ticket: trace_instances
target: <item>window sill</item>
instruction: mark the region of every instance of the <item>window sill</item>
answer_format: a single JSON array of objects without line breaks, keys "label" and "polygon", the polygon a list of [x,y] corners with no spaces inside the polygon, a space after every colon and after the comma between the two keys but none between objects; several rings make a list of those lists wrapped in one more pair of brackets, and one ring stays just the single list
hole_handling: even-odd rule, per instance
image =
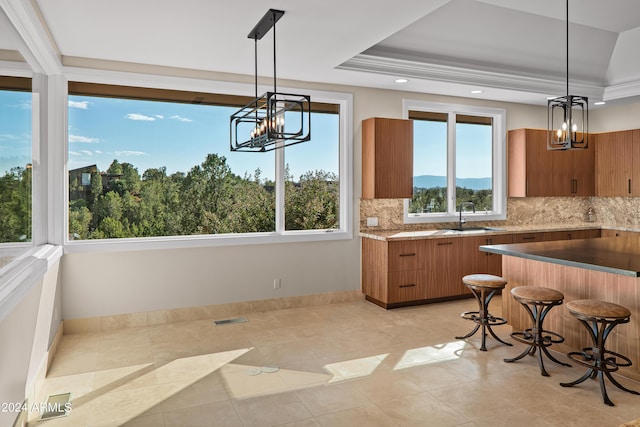
[{"label": "window sill", "polygon": [[38,281],[42,279],[53,263],[59,260],[62,254],[62,249],[60,246],[44,245],[32,249],[32,250],[15,260],[3,270],[0,276],[0,321],[2,321],[28,293]]},{"label": "window sill", "polygon": [[[440,213],[432,214],[410,214],[404,213],[404,223],[407,224],[432,223],[458,222],[460,218],[459,213],[458,215],[454,215],[446,213],[438,214]],[[467,223],[474,222],[502,220],[506,220],[506,214],[494,213],[478,213],[474,214],[470,213],[463,213],[463,217]]]},{"label": "window sill", "polygon": [[259,233],[187,236],[170,236],[128,239],[113,239],[70,241],[65,244],[64,253],[105,252],[189,248],[265,244],[294,243],[346,240],[353,239],[352,232],[341,230],[311,230],[309,231],[291,231],[283,234],[275,233]]}]

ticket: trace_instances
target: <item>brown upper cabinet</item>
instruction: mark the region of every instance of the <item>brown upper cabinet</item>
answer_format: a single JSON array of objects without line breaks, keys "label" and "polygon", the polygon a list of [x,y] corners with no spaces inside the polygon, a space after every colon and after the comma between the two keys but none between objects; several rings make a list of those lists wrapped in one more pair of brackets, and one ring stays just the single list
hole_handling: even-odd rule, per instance
[{"label": "brown upper cabinet", "polygon": [[579,150],[547,150],[547,130],[537,129],[516,129],[508,132],[508,197],[577,196],[591,196],[595,194],[595,181],[594,177],[595,161],[595,150],[592,142],[587,149]]},{"label": "brown upper cabinet", "polygon": [[371,118],[362,121],[362,198],[366,199],[385,198],[411,198],[413,194],[413,124],[412,120],[380,118]]},{"label": "brown upper cabinet", "polygon": [[595,165],[596,177],[596,196],[621,196],[636,197],[640,196],[640,129],[602,133],[595,136],[596,161]]}]

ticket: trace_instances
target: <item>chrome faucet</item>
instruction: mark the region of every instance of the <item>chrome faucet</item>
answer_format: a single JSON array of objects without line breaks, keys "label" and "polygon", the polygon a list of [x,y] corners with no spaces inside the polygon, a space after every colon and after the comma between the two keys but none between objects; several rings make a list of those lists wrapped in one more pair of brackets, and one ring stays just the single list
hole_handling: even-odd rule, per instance
[{"label": "chrome faucet", "polygon": [[473,202],[469,201],[465,202],[461,202],[459,206],[459,215],[460,213],[459,220],[459,229],[462,230],[462,225],[466,222],[462,217],[463,208],[466,206],[470,206],[472,209],[473,213],[475,213],[475,206]]}]

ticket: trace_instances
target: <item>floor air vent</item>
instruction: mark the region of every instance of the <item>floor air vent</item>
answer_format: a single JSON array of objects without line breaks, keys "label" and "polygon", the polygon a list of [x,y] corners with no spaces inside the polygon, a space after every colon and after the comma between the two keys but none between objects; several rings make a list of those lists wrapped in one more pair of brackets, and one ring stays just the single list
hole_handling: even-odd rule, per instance
[{"label": "floor air vent", "polygon": [[71,393],[61,393],[63,394],[51,395],[47,398],[46,402],[41,409],[42,414],[41,416],[41,420],[47,420],[55,418],[62,417],[67,415],[71,409]]},{"label": "floor air vent", "polygon": [[227,319],[221,320],[217,320],[213,322],[217,325],[222,325],[239,323],[243,323],[249,321],[244,317],[240,317],[238,318]]}]

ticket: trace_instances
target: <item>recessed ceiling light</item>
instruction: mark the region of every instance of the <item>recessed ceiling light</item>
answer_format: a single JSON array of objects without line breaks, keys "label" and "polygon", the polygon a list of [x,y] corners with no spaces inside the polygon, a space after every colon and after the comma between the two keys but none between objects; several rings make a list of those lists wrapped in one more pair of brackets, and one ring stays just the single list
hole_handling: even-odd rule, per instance
[{"label": "recessed ceiling light", "polygon": [[484,92],[481,90],[473,90],[469,92],[473,94],[479,94]]},{"label": "recessed ceiling light", "polygon": [[604,101],[597,101],[599,102],[594,102],[594,105],[604,105],[607,103]]},{"label": "recessed ceiling light", "polygon": [[395,79],[395,83],[404,84],[402,83],[406,83],[410,80],[403,78],[397,78],[399,79]]}]

